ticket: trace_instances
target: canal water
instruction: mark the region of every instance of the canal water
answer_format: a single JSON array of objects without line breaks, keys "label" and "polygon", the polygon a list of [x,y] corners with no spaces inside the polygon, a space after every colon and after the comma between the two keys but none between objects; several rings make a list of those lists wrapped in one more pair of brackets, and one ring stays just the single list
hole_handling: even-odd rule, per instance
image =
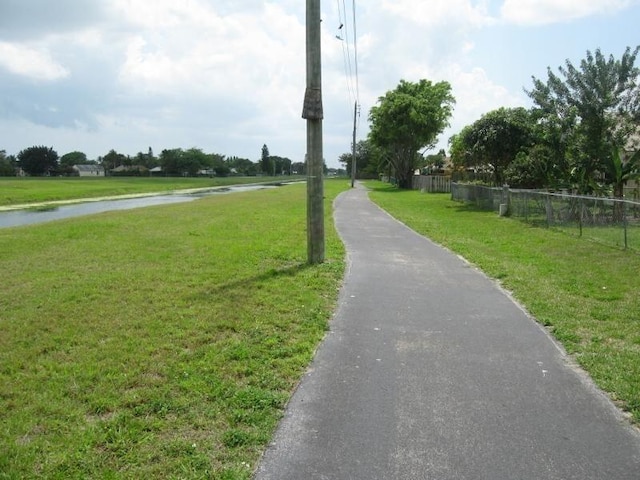
[{"label": "canal water", "polygon": [[52,205],[41,210],[35,209],[16,210],[0,212],[0,228],[19,226],[42,223],[68,218],[87,215],[116,210],[125,210],[158,205],[189,202],[205,196],[271,188],[275,188],[280,185],[242,185],[226,187],[219,187],[187,193],[166,194],[132,198],[92,201],[68,205]]}]

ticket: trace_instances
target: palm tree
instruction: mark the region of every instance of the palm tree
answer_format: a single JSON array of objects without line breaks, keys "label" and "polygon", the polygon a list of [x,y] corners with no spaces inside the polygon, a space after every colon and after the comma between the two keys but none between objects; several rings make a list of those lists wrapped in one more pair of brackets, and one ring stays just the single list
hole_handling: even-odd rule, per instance
[{"label": "palm tree", "polygon": [[[607,168],[606,174],[613,188],[613,194],[616,199],[624,199],[624,187],[628,181],[640,178],[640,150],[637,151],[628,158],[624,158],[624,151],[619,147],[613,147],[610,161],[605,164]],[[624,210],[623,202],[615,202],[614,207],[614,220],[619,221],[623,220]]]}]

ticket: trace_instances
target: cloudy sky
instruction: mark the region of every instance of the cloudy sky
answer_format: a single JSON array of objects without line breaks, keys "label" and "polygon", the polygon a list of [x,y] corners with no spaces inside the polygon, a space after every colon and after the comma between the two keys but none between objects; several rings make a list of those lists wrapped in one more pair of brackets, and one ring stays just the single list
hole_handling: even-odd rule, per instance
[{"label": "cloudy sky", "polygon": [[[157,155],[164,148],[200,148],[207,152],[259,160],[263,143],[268,145],[271,154],[302,161],[305,153],[305,123],[301,116],[305,85],[305,0],[0,0],[0,149],[12,155],[33,144],[51,146],[61,155],[78,149],[94,159],[113,149],[132,156],[151,147]],[[501,106],[530,106],[524,90],[531,87],[531,77],[546,78],[547,66],[555,70],[568,59],[576,64],[596,48],[619,59],[627,46],[639,45],[640,0],[356,0],[354,25],[352,0],[324,0],[322,4],[323,46],[324,152],[328,166],[338,166],[337,157],[350,149],[354,100],[358,96],[361,107],[358,140],[367,137],[367,112],[380,96],[403,80],[450,81],[457,102],[450,128],[441,136],[438,147],[446,147],[448,138],[484,113]]]}]

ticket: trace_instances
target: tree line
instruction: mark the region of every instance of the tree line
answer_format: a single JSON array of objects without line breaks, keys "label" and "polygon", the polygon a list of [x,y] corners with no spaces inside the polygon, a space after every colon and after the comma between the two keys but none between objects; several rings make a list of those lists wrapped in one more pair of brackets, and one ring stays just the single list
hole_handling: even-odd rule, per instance
[{"label": "tree line", "polygon": [[104,169],[106,174],[125,176],[146,176],[156,172],[161,175],[172,176],[195,176],[200,175],[219,176],[240,175],[244,176],[305,174],[305,165],[301,162],[294,162],[288,158],[270,155],[266,143],[262,149],[261,159],[256,162],[236,156],[227,157],[217,153],[206,153],[199,148],[181,149],[183,148],[164,149],[157,157],[150,146],[146,152],[138,152],[134,157],[112,150],[94,160],[89,160],[84,152],[76,151],[70,152],[60,156],[52,147],[40,146],[32,146],[20,151],[17,155],[7,155],[5,150],[0,150],[0,176],[14,176],[19,172],[31,176],[71,176],[77,174],[73,167],[77,165],[96,165]]},{"label": "tree line", "polygon": [[[533,88],[525,91],[534,105],[530,108],[499,108],[485,114],[449,139],[450,158],[453,171],[485,173],[494,185],[508,184],[515,188],[536,188],[569,189],[581,194],[611,194],[622,198],[625,183],[640,176],[640,70],[635,64],[640,47],[633,49],[628,47],[620,59],[605,55],[598,49],[593,52],[587,51],[586,57],[577,66],[568,60],[556,73],[548,67],[546,81],[532,76]],[[400,188],[411,188],[411,177],[417,169],[442,170],[445,164],[445,151],[426,156],[419,152],[431,149],[435,140],[448,124],[455,101],[447,82],[433,83],[422,79],[419,83],[401,81],[397,88],[380,98],[368,115],[372,127],[367,139],[356,144],[356,167],[358,175],[385,173],[396,178]],[[345,153],[339,159],[351,171],[352,153]]]}]

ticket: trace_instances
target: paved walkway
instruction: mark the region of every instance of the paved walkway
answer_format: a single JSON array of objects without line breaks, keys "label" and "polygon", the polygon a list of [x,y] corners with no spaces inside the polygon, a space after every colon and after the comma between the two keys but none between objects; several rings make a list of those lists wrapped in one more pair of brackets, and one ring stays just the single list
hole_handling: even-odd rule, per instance
[{"label": "paved walkway", "polygon": [[257,472],[255,480],[374,479],[563,480],[640,480],[640,434],[628,425],[608,399],[577,371],[548,335],[492,281],[454,255],[397,222],[369,201],[365,190],[359,187],[343,194],[336,200],[335,223],[347,247],[349,267],[331,330],[290,403],[276,435]]}]

